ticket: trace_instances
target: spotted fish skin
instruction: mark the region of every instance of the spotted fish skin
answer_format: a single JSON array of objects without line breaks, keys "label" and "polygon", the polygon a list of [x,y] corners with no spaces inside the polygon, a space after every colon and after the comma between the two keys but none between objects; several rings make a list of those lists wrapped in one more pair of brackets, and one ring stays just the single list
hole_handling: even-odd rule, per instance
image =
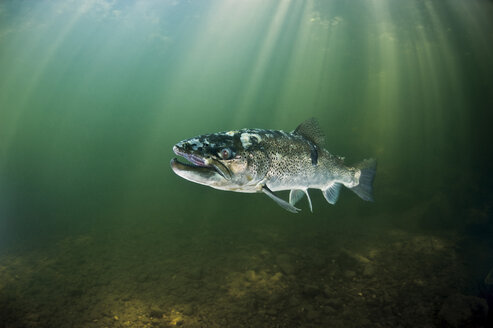
[{"label": "spotted fish skin", "polygon": [[[365,200],[372,201],[372,185],[376,169],[376,161],[372,158],[352,167],[346,166],[343,158],[332,154],[324,148],[324,136],[315,119],[309,119],[298,126],[296,130],[289,132],[261,129],[245,129],[202,135],[179,142],[173,148],[175,153],[188,159],[192,164],[179,162],[176,158],[171,161],[172,168],[176,174],[188,180],[218,189],[239,192],[263,192],[284,208],[292,212],[300,211],[294,205],[306,194],[311,210],[312,206],[308,192],[309,188],[320,189],[329,203],[336,204],[342,184],[349,188]],[[277,197],[273,191],[291,190],[289,203]]]}]

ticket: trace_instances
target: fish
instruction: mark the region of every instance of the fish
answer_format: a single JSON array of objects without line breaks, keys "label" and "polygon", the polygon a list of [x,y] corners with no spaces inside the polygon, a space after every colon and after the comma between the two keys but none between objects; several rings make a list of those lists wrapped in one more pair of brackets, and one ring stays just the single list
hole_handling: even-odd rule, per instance
[{"label": "fish", "polygon": [[[255,129],[241,129],[201,135],[181,141],[173,146],[174,153],[187,160],[186,162],[173,158],[170,163],[172,170],[180,177],[193,182],[221,190],[248,193],[264,193],[283,208],[293,213],[298,213],[301,209],[294,206],[306,195],[310,211],[314,212],[308,189],[320,189],[328,203],[335,204],[338,200],[341,188],[344,185],[365,201],[374,201],[373,192],[373,183],[376,171],[376,160],[371,157],[353,166],[345,166],[343,157],[331,154],[325,147],[325,136],[315,117],[302,122],[293,132],[285,132],[281,130]],[[289,190],[289,201],[284,200],[273,192]]]}]

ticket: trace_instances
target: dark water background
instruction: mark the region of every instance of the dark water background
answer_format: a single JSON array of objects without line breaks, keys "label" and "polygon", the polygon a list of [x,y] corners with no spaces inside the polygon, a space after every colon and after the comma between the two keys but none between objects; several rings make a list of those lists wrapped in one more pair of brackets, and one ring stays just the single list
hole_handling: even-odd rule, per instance
[{"label": "dark water background", "polygon": [[[491,281],[484,279],[493,267],[492,168],[493,52],[493,3],[489,1],[155,1],[84,1],[1,1],[0,10],[0,327],[109,326],[181,325],[193,327],[266,326],[435,326],[449,321],[443,306],[452,295],[474,296],[491,303]],[[187,182],[174,175],[169,166],[173,144],[193,135],[249,127],[290,130],[313,115],[326,133],[327,149],[353,163],[372,156],[379,160],[375,188],[376,203],[367,204],[345,189],[335,207],[327,204],[319,191],[312,191],[313,215],[304,202],[302,212],[296,216],[284,211],[263,195],[223,192]],[[368,272],[368,262],[377,270]]]}]

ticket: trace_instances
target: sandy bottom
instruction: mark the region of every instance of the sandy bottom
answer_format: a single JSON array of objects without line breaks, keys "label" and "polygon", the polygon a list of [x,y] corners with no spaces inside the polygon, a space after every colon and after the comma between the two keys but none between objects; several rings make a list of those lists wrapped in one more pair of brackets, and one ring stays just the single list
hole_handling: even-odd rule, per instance
[{"label": "sandy bottom", "polygon": [[0,327],[248,327],[433,327],[442,325],[438,314],[445,299],[455,293],[473,292],[478,282],[471,278],[463,251],[464,239],[455,235],[422,234],[390,228],[362,229],[355,231],[354,227],[327,227],[320,229],[281,228],[277,225],[222,226],[222,231],[205,226],[179,224],[120,226],[65,238],[35,250],[11,252],[0,256]]}]

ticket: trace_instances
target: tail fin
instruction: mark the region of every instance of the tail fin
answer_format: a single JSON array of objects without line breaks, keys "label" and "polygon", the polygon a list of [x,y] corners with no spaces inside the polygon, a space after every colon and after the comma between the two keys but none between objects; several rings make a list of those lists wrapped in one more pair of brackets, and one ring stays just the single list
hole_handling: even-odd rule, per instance
[{"label": "tail fin", "polygon": [[354,192],[361,198],[366,201],[374,201],[373,194],[372,196],[373,190],[373,186],[372,186],[376,171],[376,159],[367,159],[357,165],[356,168],[359,168],[361,172],[359,179],[359,184],[351,189]]}]

